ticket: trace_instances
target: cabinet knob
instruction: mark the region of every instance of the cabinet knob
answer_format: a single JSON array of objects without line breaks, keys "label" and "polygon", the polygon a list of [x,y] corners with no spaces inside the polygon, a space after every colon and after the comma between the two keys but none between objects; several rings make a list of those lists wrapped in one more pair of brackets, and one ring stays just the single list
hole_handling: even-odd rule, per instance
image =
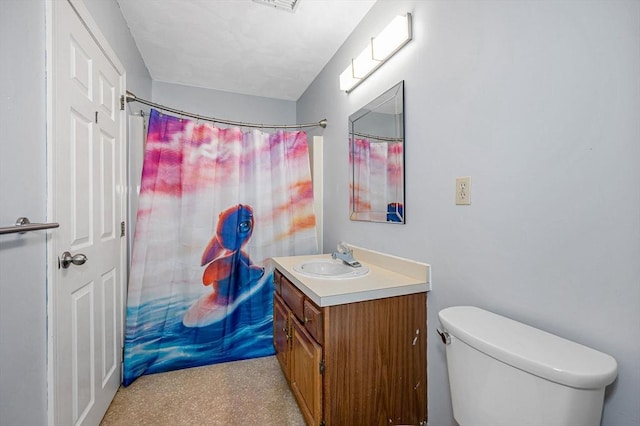
[{"label": "cabinet knob", "polygon": [[306,324],[312,321],[312,319],[310,318],[304,317],[304,323]]}]

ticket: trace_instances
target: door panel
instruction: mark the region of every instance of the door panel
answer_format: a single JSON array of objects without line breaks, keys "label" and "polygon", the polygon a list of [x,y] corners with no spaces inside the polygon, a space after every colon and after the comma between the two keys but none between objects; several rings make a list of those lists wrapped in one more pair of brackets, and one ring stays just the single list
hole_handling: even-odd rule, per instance
[{"label": "door panel", "polygon": [[101,357],[102,361],[101,380],[104,388],[112,376],[116,371],[119,365],[118,350],[119,346],[117,329],[118,325],[118,288],[116,274],[116,270],[113,269],[102,275],[102,295],[101,293],[102,306],[101,311],[103,315],[101,323],[102,327],[100,334],[103,340],[102,345],[103,352]]},{"label": "door panel", "polygon": [[95,402],[95,371],[93,351],[94,345],[94,305],[95,301],[94,294],[94,283],[90,282],[80,288],[72,294],[72,324],[73,328],[72,339],[72,389],[71,393],[73,405],[73,422],[85,417]]},{"label": "door panel", "polygon": [[70,144],[68,153],[70,158],[71,174],[69,172],[71,200],[69,200],[70,208],[70,223],[72,231],[70,249],[76,251],[92,244],[93,216],[92,190],[92,173],[91,169],[93,145],[93,125],[89,118],[82,116],[76,110],[71,110],[69,120],[71,124],[69,139]]},{"label": "door panel", "polygon": [[115,209],[116,205],[115,194],[116,173],[115,169],[116,159],[115,157],[116,153],[115,147],[116,141],[114,137],[107,134],[101,130],[100,139],[100,195],[98,198],[101,205],[99,206],[100,218],[101,240],[104,242],[116,239],[115,230],[115,217],[116,213]]},{"label": "door panel", "polygon": [[93,74],[92,69],[92,62],[89,56],[81,46],[75,39],[75,37],[72,33],[69,38],[70,66],[70,76],[71,80],[76,86],[78,94],[82,94],[86,98],[90,100],[92,97],[92,87],[91,78]]}]

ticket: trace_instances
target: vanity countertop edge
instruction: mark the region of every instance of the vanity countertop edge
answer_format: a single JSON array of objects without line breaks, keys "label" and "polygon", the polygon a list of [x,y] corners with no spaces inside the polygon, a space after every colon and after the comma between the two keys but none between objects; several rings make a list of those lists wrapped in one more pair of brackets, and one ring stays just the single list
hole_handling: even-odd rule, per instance
[{"label": "vanity countertop edge", "polygon": [[371,270],[368,274],[360,277],[341,279],[332,279],[316,278],[298,273],[292,268],[296,265],[316,259],[331,259],[331,254],[277,257],[271,259],[275,267],[319,307],[323,307],[406,295],[431,291],[431,270],[430,265],[349,245],[353,250],[355,258]]}]

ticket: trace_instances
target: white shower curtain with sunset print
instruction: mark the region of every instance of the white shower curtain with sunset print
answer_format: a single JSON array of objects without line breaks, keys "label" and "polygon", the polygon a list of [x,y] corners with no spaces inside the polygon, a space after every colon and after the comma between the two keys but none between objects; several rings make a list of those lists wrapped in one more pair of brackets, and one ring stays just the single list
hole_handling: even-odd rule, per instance
[{"label": "white shower curtain with sunset print", "polygon": [[243,131],[238,128],[221,129],[210,124],[174,117],[151,110],[143,169],[128,295],[125,341],[124,384],[128,385],[139,375],[273,354],[272,334],[273,286],[270,257],[317,253],[317,247],[307,137],[303,131],[265,133],[259,130]]}]

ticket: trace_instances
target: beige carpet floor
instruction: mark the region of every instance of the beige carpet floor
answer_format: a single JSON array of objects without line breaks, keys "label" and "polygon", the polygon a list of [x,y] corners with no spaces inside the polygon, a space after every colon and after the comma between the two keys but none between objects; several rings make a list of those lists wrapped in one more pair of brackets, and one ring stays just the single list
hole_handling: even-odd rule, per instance
[{"label": "beige carpet floor", "polygon": [[169,372],[142,376],[129,386],[120,388],[102,421],[100,426],[128,426],[141,425],[168,426],[191,425],[201,426],[208,425],[279,425],[301,426],[305,424],[275,356],[231,362]]}]

